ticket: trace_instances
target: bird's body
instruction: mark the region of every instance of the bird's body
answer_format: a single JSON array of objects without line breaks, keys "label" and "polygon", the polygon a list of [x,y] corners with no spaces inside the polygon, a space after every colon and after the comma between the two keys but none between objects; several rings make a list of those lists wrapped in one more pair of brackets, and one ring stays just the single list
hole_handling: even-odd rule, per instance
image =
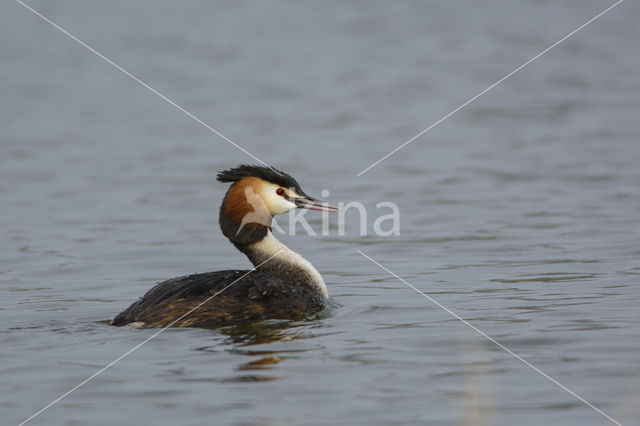
[{"label": "bird's body", "polygon": [[303,285],[294,285],[290,282],[270,273],[247,270],[227,270],[191,275],[167,280],[155,286],[140,299],[113,319],[112,326],[131,325],[142,327],[197,327],[208,328],[228,324],[269,319],[300,319],[323,308],[325,301],[318,293]]},{"label": "bird's body", "polygon": [[156,285],[141,298],[114,318],[110,323],[115,326],[130,325],[140,327],[211,327],[242,322],[269,319],[298,319],[321,310],[328,300],[327,288],[320,274],[306,259],[288,248],[273,236],[270,226],[273,215],[299,207],[321,210],[337,211],[335,207],[317,201],[305,195],[295,180],[285,173],[264,167],[252,166],[242,166],[219,173],[218,181],[234,182],[227,193],[220,209],[220,225],[224,234],[254,265],[254,270],[226,270],[173,278]]}]

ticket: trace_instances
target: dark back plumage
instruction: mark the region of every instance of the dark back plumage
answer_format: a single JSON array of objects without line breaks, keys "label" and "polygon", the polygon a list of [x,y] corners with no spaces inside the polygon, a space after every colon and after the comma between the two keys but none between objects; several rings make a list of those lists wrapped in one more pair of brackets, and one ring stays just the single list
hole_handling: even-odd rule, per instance
[{"label": "dark back plumage", "polygon": [[242,179],[248,177],[256,177],[286,188],[293,188],[294,191],[300,195],[306,195],[294,178],[288,174],[272,167],[243,164],[236,167],[226,170],[218,172],[217,179],[220,182],[237,182]]},{"label": "dark back plumage", "polygon": [[240,270],[225,270],[174,278],[158,284],[111,321],[111,325],[120,326],[135,323],[144,328],[163,327],[196,327],[209,328],[249,321],[256,321],[268,319],[301,319],[322,309],[324,305],[323,298],[306,285],[287,280],[267,272]]}]

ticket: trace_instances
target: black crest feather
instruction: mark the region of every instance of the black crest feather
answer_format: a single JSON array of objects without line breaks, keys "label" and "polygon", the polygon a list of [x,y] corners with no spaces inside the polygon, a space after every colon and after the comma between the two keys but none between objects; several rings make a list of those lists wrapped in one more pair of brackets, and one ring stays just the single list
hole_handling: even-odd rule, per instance
[{"label": "black crest feather", "polygon": [[305,195],[296,180],[288,174],[277,169],[271,167],[242,164],[238,166],[227,170],[218,172],[217,179],[220,182],[236,182],[246,177],[256,177],[286,188],[293,188],[295,192],[301,195]]}]

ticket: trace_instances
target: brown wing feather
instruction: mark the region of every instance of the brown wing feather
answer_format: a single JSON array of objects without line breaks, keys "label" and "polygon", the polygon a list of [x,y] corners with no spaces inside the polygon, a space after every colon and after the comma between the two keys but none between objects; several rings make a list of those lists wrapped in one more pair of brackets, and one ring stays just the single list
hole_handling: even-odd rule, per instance
[{"label": "brown wing feather", "polygon": [[[142,322],[144,327],[214,327],[227,324],[268,319],[291,319],[300,318],[320,310],[324,305],[323,298],[307,286],[294,282],[286,281],[275,275],[266,272],[229,270],[192,275],[170,279],[157,285],[147,292],[144,296],[114,318],[111,325],[120,326],[135,322]],[[196,308],[193,312],[188,313],[192,308]]]}]

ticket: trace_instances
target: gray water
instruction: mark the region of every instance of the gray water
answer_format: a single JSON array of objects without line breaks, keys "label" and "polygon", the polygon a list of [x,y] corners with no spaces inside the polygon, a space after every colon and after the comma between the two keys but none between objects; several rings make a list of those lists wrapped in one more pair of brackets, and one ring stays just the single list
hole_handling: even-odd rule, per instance
[{"label": "gray water", "polygon": [[[622,424],[640,424],[640,282],[639,5],[628,0],[363,175],[354,175],[612,4],[604,1],[436,2],[82,2],[38,0],[30,5],[261,159],[292,173],[311,196],[329,188],[331,202],[361,201],[368,206],[368,236],[360,236],[358,216],[350,213],[346,235],[340,237],[335,221],[328,236],[279,236],[315,264],[327,281],[333,305],[318,318],[295,323],[271,322],[218,330],[172,329],[165,331],[33,419],[29,424],[53,425],[170,424],[405,424],[592,425],[613,424],[605,417],[355,251],[359,249]],[[215,182],[215,171],[254,160],[13,1],[1,5],[0,224],[0,416],[2,424],[19,423],[156,332],[106,326],[106,322],[160,280],[190,273],[250,266],[224,238],[217,227],[217,210],[226,186]],[[401,210],[400,236],[376,236],[370,232],[381,201],[395,201]],[[315,230],[321,229],[320,214],[307,214]]]}]

